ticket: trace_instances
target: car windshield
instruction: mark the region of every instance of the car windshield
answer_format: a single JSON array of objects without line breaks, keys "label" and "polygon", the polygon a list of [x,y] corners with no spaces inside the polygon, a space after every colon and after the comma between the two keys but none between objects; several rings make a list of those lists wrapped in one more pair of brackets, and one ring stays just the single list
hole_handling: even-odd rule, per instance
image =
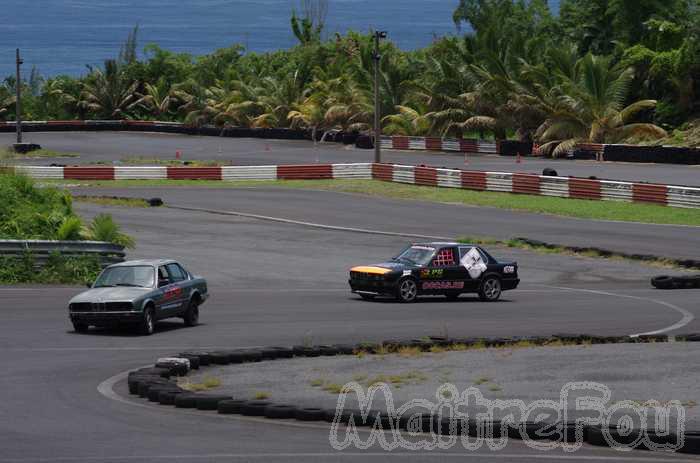
[{"label": "car windshield", "polygon": [[95,283],[94,288],[105,287],[115,287],[119,286],[134,287],[142,287],[149,288],[154,286],[154,272],[153,267],[147,266],[121,266],[106,269],[99,277]]},{"label": "car windshield", "polygon": [[405,261],[413,264],[420,265],[426,265],[429,263],[435,252],[435,248],[428,247],[422,246],[411,246],[398,255],[394,260],[401,261]]}]

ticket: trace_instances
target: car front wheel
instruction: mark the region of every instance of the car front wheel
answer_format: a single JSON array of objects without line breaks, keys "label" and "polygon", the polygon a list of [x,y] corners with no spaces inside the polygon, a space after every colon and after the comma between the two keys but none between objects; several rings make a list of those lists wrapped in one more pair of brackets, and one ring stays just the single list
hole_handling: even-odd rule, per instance
[{"label": "car front wheel", "polygon": [[411,278],[407,278],[399,282],[397,293],[397,297],[400,302],[406,303],[410,303],[415,301],[417,297],[418,291],[418,287],[416,281]]},{"label": "car front wheel", "polygon": [[191,327],[198,325],[199,315],[199,304],[197,300],[192,300],[189,305],[189,306],[184,315],[184,320],[185,326]]},{"label": "car front wheel", "polygon": [[479,296],[482,301],[490,302],[494,302],[498,300],[501,296],[502,290],[500,279],[494,276],[489,276],[483,281],[479,291]]},{"label": "car front wheel", "polygon": [[89,325],[85,323],[76,321],[72,323],[74,324],[73,325],[75,332],[80,333],[84,333],[88,332],[89,328]]},{"label": "car front wheel", "polygon": [[139,330],[143,335],[149,335],[153,334],[154,330],[155,323],[154,316],[154,312],[152,307],[147,307],[144,311],[142,318],[140,323]]}]

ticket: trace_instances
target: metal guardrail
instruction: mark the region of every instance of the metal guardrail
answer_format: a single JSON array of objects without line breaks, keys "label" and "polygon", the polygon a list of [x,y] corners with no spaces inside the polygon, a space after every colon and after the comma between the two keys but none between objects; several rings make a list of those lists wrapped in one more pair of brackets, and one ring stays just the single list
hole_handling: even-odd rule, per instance
[{"label": "metal guardrail", "polygon": [[105,242],[89,241],[60,241],[38,240],[0,240],[0,256],[7,257],[22,257],[30,253],[38,266],[43,266],[53,253],[59,253],[65,257],[77,257],[90,256],[97,257],[103,267],[116,263],[124,262],[126,256],[125,251],[123,246]]}]

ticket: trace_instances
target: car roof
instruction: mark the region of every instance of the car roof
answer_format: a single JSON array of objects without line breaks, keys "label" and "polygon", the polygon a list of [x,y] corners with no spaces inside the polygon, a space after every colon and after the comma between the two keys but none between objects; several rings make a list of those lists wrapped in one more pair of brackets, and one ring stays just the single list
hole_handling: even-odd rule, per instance
[{"label": "car roof", "polygon": [[413,243],[413,246],[422,246],[439,248],[440,247],[452,246],[456,246],[469,247],[467,246],[476,247],[480,247],[478,246],[466,243],[450,242],[424,242],[422,243]]},{"label": "car roof", "polygon": [[157,267],[163,265],[174,263],[178,263],[174,260],[170,259],[143,259],[141,260],[133,260],[115,264],[109,267],[140,266],[144,266],[144,265]]}]

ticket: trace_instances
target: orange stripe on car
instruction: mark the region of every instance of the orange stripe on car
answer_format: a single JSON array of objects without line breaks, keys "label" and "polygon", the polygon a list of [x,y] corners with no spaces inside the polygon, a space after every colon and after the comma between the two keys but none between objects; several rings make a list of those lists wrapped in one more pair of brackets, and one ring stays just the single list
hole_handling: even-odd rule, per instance
[{"label": "orange stripe on car", "polygon": [[355,267],[350,270],[353,272],[357,272],[373,274],[383,275],[391,272],[391,270],[389,269],[378,267],[365,266],[361,266],[359,267]]}]

